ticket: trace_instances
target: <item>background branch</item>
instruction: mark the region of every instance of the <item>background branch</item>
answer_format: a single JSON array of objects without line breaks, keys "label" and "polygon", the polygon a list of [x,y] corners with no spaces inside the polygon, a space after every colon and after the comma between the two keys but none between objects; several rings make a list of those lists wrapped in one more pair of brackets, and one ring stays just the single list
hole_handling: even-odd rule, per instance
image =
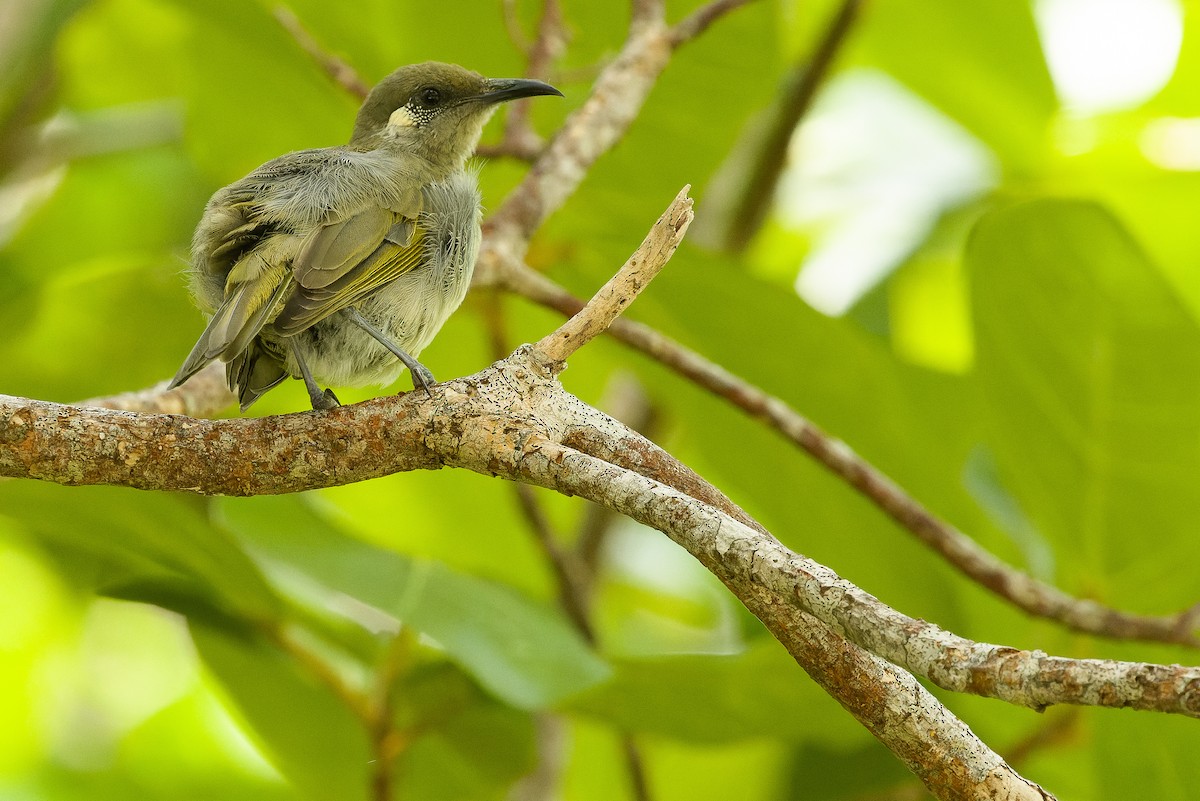
[{"label": "background branch", "polygon": [[284,4],[274,7],[273,14],[282,27],[295,39],[298,44],[322,69],[334,82],[350,94],[360,100],[366,97],[371,88],[347,62],[325,50],[306,29],[295,13]]},{"label": "background branch", "polygon": [[[553,83],[551,74],[553,66],[564,54],[569,43],[569,39],[559,0],[544,0],[536,37],[532,43],[523,48],[526,52],[525,76]],[[481,145],[477,150],[477,155],[486,157],[509,156],[528,161],[534,160],[544,148],[544,141],[533,128],[530,119],[531,102],[527,99],[514,102],[507,108],[502,140],[494,145]],[[515,11],[511,3],[505,5],[505,17],[510,28],[520,30],[515,18]]]},{"label": "background branch", "polygon": [[697,9],[670,29],[669,38],[672,47],[677,47],[690,41],[703,34],[713,24],[727,13],[756,0],[714,0]]},{"label": "background branch", "polygon": [[811,55],[786,75],[776,101],[754,121],[712,182],[715,202],[708,204],[702,220],[701,242],[707,246],[739,253],[744,251],[763,224],[774,200],[778,183],[786,164],[789,147],[796,130],[810,110],[819,90],[826,80],[837,57],[859,18],[865,0],[844,0],[834,14]]}]

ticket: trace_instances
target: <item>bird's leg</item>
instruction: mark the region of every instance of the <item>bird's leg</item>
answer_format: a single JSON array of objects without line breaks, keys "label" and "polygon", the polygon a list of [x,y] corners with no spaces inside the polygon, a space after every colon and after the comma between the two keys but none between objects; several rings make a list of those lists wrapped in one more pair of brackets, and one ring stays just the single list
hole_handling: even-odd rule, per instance
[{"label": "bird's leg", "polygon": [[350,306],[347,310],[349,319],[369,334],[405,364],[413,378],[414,390],[418,386],[426,391],[427,395],[432,396],[430,388],[436,381],[432,373],[415,358],[406,352],[387,336],[366,320],[356,308]]},{"label": "bird's leg", "polygon": [[290,341],[295,359],[300,370],[314,410],[327,410],[335,408],[341,405],[335,394],[328,388],[322,390],[315,380],[302,355],[296,338],[292,337]]}]

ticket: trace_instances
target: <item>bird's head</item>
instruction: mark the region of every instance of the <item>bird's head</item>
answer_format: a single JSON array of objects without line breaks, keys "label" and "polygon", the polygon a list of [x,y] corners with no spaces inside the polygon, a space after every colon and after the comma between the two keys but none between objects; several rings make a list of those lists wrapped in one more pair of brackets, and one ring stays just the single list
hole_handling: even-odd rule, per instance
[{"label": "bird's head", "polygon": [[433,61],[399,68],[379,82],[371,91],[359,110],[350,145],[365,149],[392,147],[428,160],[437,172],[448,173],[461,166],[474,150],[484,124],[501,102],[540,95],[562,95],[557,89],[540,81],[524,79],[489,79],[456,65]]}]

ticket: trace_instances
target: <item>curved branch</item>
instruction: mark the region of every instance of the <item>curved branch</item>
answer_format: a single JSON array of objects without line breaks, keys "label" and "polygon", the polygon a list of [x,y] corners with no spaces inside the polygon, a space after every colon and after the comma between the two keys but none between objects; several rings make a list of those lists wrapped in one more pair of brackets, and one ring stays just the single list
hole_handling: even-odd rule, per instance
[{"label": "curved branch", "polygon": [[[537,468],[522,467],[523,478],[541,483],[549,479],[552,488],[600,502],[669,535],[732,588],[757,587],[817,618],[871,652],[948,690],[992,697],[1039,710],[1058,703],[1152,710],[1200,718],[1200,667],[1057,657],[998,645],[976,643],[896,611],[821,564],[791,551],[777,540],[673,487],[562,444],[543,442],[537,445]],[[525,454],[522,463],[531,462],[532,452]],[[734,590],[745,603],[745,591]]]},{"label": "curved branch", "polygon": [[532,234],[551,213],[561,207],[578,186],[590,167],[620,140],[639,113],[643,104],[671,57],[668,31],[657,12],[652,14],[655,3],[648,3],[640,24],[631,25],[631,31],[620,53],[599,75],[589,96],[582,106],[570,115],[522,181],[485,223],[485,236],[475,274],[475,283],[486,284],[499,257],[522,254]]},{"label": "curved branch", "polygon": [[793,68],[786,76],[778,97],[763,119],[764,127],[755,132],[755,152],[746,172],[736,177],[736,196],[724,225],[722,246],[735,252],[744,252],[766,218],[776,194],[776,189],[785,166],[789,145],[799,124],[808,112],[854,25],[864,4],[864,0],[843,0],[807,61]]},{"label": "curved branch", "polygon": [[285,5],[280,4],[273,11],[274,17],[285,30],[317,65],[338,85],[350,94],[361,100],[367,96],[371,88],[347,62],[324,49],[304,26],[296,14]]}]

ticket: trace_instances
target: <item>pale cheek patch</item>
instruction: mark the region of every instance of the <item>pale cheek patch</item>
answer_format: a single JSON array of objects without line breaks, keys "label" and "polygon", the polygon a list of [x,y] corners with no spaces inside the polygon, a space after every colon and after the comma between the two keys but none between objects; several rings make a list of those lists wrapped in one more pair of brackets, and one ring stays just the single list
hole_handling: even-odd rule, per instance
[{"label": "pale cheek patch", "polygon": [[417,122],[407,107],[399,107],[390,115],[388,123],[389,127],[402,128],[414,127]]}]

